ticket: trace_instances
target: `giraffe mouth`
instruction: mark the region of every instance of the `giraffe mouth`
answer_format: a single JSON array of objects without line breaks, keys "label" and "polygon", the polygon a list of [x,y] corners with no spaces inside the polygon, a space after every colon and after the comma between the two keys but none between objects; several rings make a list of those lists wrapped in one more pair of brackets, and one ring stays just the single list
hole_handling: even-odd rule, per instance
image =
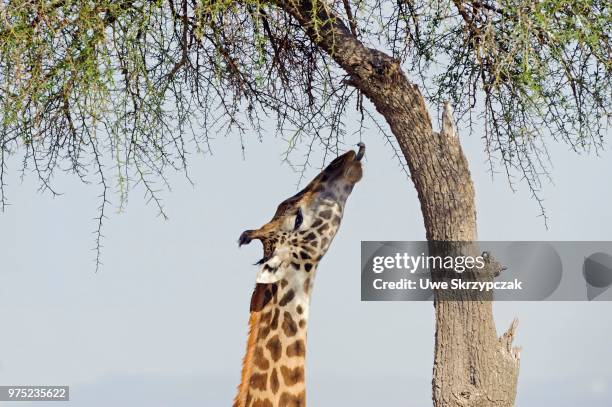
[{"label": "giraffe mouth", "polygon": [[244,231],[240,236],[238,240],[238,243],[239,247],[250,243],[252,239],[250,237],[250,233],[252,233],[252,230],[246,230],[248,231]]},{"label": "giraffe mouth", "polygon": [[255,263],[252,265],[262,265],[268,261],[271,257],[271,255],[268,255],[263,257]]}]

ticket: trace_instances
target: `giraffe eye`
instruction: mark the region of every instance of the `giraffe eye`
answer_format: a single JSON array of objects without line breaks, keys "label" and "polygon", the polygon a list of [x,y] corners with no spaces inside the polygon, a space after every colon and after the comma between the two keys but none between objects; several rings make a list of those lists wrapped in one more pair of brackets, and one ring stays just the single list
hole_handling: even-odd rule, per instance
[{"label": "giraffe eye", "polygon": [[301,209],[298,209],[295,220],[294,229],[295,230],[297,230],[301,225],[303,221],[303,217]]}]

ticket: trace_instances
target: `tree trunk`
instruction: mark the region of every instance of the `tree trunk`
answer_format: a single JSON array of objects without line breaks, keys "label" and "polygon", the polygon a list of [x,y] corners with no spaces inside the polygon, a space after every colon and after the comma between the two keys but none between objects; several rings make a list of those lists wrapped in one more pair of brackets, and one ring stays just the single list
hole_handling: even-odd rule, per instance
[{"label": "tree trunk", "polygon": [[[419,197],[428,241],[473,241],[477,239],[476,214],[473,185],[467,161],[462,151],[449,107],[445,107],[442,132],[435,132],[424,100],[417,86],[410,83],[401,69],[399,62],[382,52],[365,47],[350,31],[330,7],[323,7],[319,0],[315,13],[309,0],[282,0],[276,4],[297,19],[315,43],[327,52],[350,77],[350,84],[358,88],[374,105],[379,113],[385,118],[397,140],[406,159]],[[434,302],[436,319],[435,354],[432,385],[434,406],[514,406],[519,368],[519,350],[511,347],[517,321],[501,338],[497,337],[490,301],[440,301],[437,297]],[[313,23],[315,14],[318,24]]]}]

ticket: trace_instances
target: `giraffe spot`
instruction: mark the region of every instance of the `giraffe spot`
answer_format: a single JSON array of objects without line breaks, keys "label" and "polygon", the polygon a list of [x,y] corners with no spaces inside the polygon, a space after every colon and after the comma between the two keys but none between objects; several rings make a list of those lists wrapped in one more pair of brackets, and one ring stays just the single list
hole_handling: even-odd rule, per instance
[{"label": "giraffe spot", "polygon": [[264,371],[268,369],[269,367],[269,361],[265,358],[263,350],[260,346],[259,346],[255,348],[255,349],[253,357],[253,361],[256,367]]},{"label": "giraffe spot", "polygon": [[269,311],[262,314],[260,320],[260,324],[265,325],[269,324],[270,321],[272,316],[272,311]]},{"label": "giraffe spot", "polygon": [[288,357],[295,357],[293,356],[304,357],[305,355],[305,346],[304,341],[300,339],[301,340],[297,340],[288,346],[286,350],[286,353]]},{"label": "giraffe spot", "polygon": [[329,241],[330,240],[326,237],[321,240],[321,246],[319,247],[324,247],[328,245]]},{"label": "giraffe spot", "polygon": [[318,246],[318,241],[314,240],[310,242],[311,246],[316,247]]},{"label": "giraffe spot", "polygon": [[303,391],[296,395],[293,395],[286,392],[282,393],[280,398],[278,407],[306,407],[305,398],[305,392]]},{"label": "giraffe spot", "polygon": [[[287,337],[291,337],[295,335],[297,332],[297,326],[290,313],[286,311],[285,311],[283,315],[283,319],[282,328],[284,332]],[[280,346],[280,341],[279,344]]]},{"label": "giraffe spot", "polygon": [[270,351],[271,355],[272,358],[275,362],[279,360],[282,354],[282,345],[279,339],[279,335],[274,335],[268,342],[265,347]]},{"label": "giraffe spot", "polygon": [[349,184],[348,184],[344,186],[344,190],[346,193],[350,193],[352,190],[352,186]]},{"label": "giraffe spot", "polygon": [[325,231],[329,229],[329,224],[327,223],[323,224],[322,226],[318,228],[318,232],[321,234],[325,232]]},{"label": "giraffe spot", "polygon": [[297,253],[296,252],[292,252],[292,256],[297,259],[298,257]]},{"label": "giraffe spot", "polygon": [[252,407],[274,407],[274,406],[270,400],[266,399],[257,399],[249,406]]},{"label": "giraffe spot", "polygon": [[[300,269],[300,265],[299,264],[295,262],[291,262],[292,267],[296,270],[299,270]],[[294,254],[295,256],[295,253]]]},{"label": "giraffe spot", "polygon": [[322,224],[323,222],[323,220],[319,218],[317,218],[313,224],[312,223],[311,228],[316,228]]},{"label": "giraffe spot", "polygon": [[300,255],[301,259],[306,260],[311,259],[310,253],[309,255],[306,251],[300,251]]},{"label": "giraffe spot", "polygon": [[275,296],[277,289],[277,284],[265,284],[257,283],[253,292],[251,299],[250,307],[250,311],[261,311],[270,301]]},{"label": "giraffe spot", "polygon": [[328,209],[320,212],[319,215],[321,218],[329,220],[332,216],[332,211],[329,209]]},{"label": "giraffe spot", "polygon": [[312,270],[313,264],[311,263],[305,263],[304,266],[306,272],[310,272]]},{"label": "giraffe spot", "polygon": [[273,394],[275,394],[278,392],[280,385],[276,368],[273,368],[271,373],[270,376],[270,388]]},{"label": "giraffe spot", "polygon": [[297,245],[298,241],[298,240],[299,239],[295,238],[291,240],[291,244],[296,245]]},{"label": "giraffe spot", "polygon": [[301,319],[299,322],[299,327],[303,329],[304,329],[306,325],[306,321],[305,319]]},{"label": "giraffe spot", "polygon": [[270,324],[270,328],[275,331],[278,327],[278,323],[279,319],[280,311],[277,307],[274,312],[274,316]]},{"label": "giraffe spot", "polygon": [[296,309],[298,313],[298,314],[302,314],[303,313],[303,309],[301,305],[298,305]]},{"label": "giraffe spot", "polygon": [[284,306],[291,302],[295,296],[295,291],[292,289],[290,289],[281,299],[279,303],[280,306]]},{"label": "giraffe spot", "polygon": [[335,226],[339,225],[341,221],[341,217],[337,215],[336,215],[332,221],[332,224],[336,225]]},{"label": "giraffe spot", "polygon": [[261,391],[265,391],[267,387],[267,373],[253,373],[251,377],[249,382],[251,388],[256,389]]},{"label": "giraffe spot", "polygon": [[314,252],[314,251],[311,247],[307,246],[302,246],[302,248],[305,252],[309,254],[313,254]]},{"label": "giraffe spot", "polygon": [[304,281],[303,288],[304,292],[307,294],[308,294],[310,287],[310,278],[308,278]]},{"label": "giraffe spot", "polygon": [[285,366],[281,366],[280,370],[283,377],[283,380],[286,386],[292,386],[298,383],[304,382],[304,370],[303,366],[299,366],[294,368],[289,368]]},{"label": "giraffe spot", "polygon": [[314,232],[310,232],[307,236],[304,237],[304,240],[307,241],[315,240],[317,236],[316,235]]},{"label": "giraffe spot", "polygon": [[280,283],[282,288],[284,288],[288,285],[288,281],[286,279],[282,279]]},{"label": "giraffe spot", "polygon": [[267,296],[271,299],[276,295],[277,291],[278,288],[276,284],[272,284],[271,287],[268,288],[267,292]]},{"label": "giraffe spot", "polygon": [[266,338],[269,335],[270,331],[271,330],[269,325],[265,325],[267,326],[261,326],[258,332],[258,340],[262,340]]}]

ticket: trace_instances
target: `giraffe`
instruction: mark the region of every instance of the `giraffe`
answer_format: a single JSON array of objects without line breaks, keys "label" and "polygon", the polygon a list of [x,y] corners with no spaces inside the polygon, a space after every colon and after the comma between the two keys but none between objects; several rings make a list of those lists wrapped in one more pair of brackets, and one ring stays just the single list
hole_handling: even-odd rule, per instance
[{"label": "giraffe", "polygon": [[232,407],[305,407],[305,356],[310,297],[318,263],[327,251],[340,225],[346,201],[354,186],[362,177],[361,159],[365,152],[365,144],[359,143],[359,152],[349,151],[334,160],[300,192],[284,201],[279,205],[271,221],[256,230],[247,230],[239,237],[239,247],[256,239],[262,241],[264,257],[256,264],[260,265],[250,305],[249,332],[246,352],[243,360],[241,381]]}]

